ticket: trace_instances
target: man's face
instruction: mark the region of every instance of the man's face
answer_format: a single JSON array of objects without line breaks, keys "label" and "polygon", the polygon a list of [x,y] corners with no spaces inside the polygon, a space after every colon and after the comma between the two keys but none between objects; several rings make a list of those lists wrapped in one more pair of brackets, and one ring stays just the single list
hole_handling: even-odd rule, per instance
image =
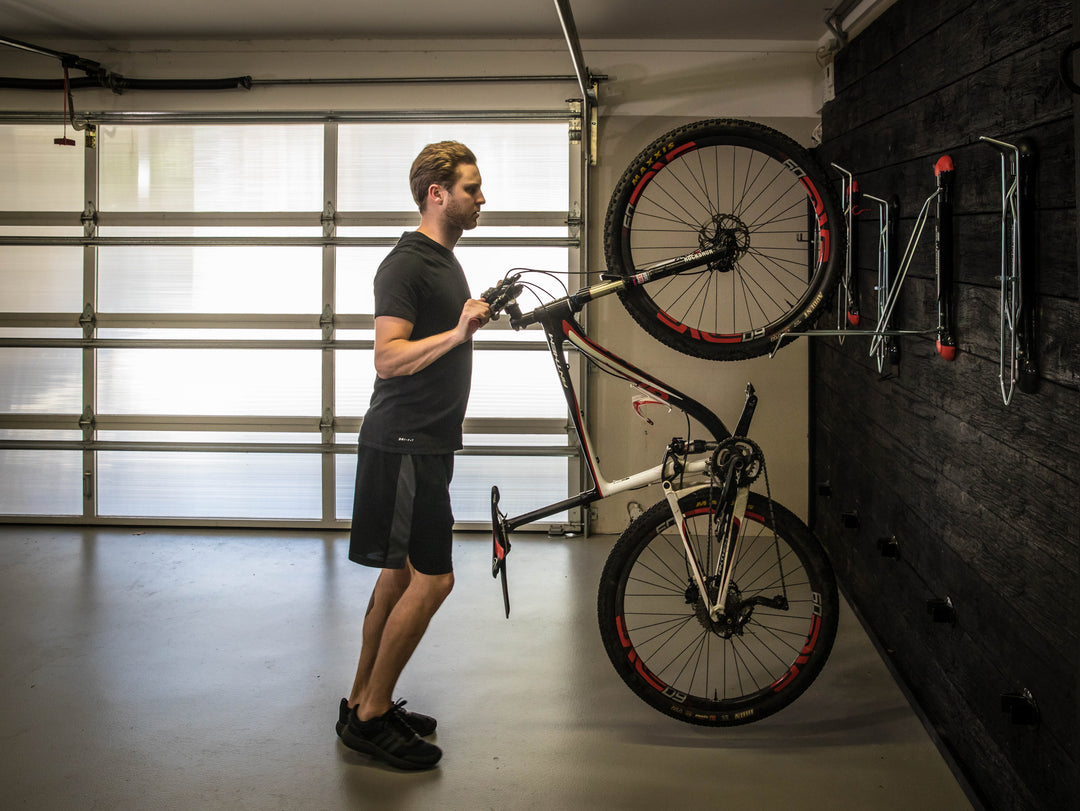
[{"label": "man's face", "polygon": [[449,223],[463,230],[471,230],[477,226],[481,206],[486,202],[481,191],[481,177],[477,167],[470,164],[463,164],[459,166],[457,179],[452,188],[448,190],[447,206],[445,216]]}]

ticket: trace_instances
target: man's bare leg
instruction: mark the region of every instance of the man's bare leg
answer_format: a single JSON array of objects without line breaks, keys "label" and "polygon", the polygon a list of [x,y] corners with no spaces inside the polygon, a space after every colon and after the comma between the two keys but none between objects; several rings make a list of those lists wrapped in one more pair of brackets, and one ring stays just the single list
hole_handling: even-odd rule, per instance
[{"label": "man's bare leg", "polygon": [[[410,574],[407,586],[397,599],[383,623],[378,637],[374,659],[368,667],[363,650],[356,681],[367,681],[349,699],[350,706],[356,705],[358,720],[368,720],[389,711],[393,703],[393,692],[399,677],[426,630],[433,616],[451,591],[454,580],[453,574],[427,575],[416,572],[409,564],[408,569]],[[368,616],[381,609],[377,599]],[[372,622],[372,637],[374,641],[376,622]],[[364,639],[364,648],[368,648],[368,638]],[[365,638],[368,624],[365,620]]]},{"label": "man's bare leg", "polygon": [[410,583],[412,568],[408,565],[401,569],[382,569],[371,594],[363,625],[362,636],[362,646],[353,686],[348,698],[349,707],[355,706],[366,687],[377,656],[387,620],[391,612]]}]

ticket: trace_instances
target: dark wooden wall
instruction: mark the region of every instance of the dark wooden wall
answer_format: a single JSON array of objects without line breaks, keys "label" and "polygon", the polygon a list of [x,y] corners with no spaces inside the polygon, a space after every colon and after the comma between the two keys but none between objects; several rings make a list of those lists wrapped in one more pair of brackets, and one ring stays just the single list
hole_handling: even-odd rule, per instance
[{"label": "dark wooden wall", "polygon": [[[934,163],[946,153],[954,159],[955,331],[959,353],[950,363],[937,355],[933,336],[900,339],[898,361],[879,374],[866,338],[813,339],[813,524],[833,559],[842,586],[980,801],[993,809],[1076,809],[1080,792],[1080,713],[1077,701],[1080,664],[1080,347],[1073,98],[1058,69],[1061,55],[1075,37],[1072,0],[900,0],[835,57],[836,99],[824,106],[821,157],[853,171],[862,191],[898,202],[898,223],[891,245],[902,254],[920,206],[935,189]],[[1037,392],[1016,392],[1006,407],[999,385],[1000,157],[979,136],[1011,142],[1031,137],[1036,147],[1035,206],[1036,257],[1025,272],[1035,273]],[[898,312],[897,327],[937,326],[933,218],[914,257]],[[864,213],[856,224],[863,326],[874,324],[877,218]],[[1039,711],[1038,723],[1002,710],[1002,696],[1030,691]],[[954,607],[953,621],[936,621],[927,603],[948,597]],[[883,555],[879,539],[894,539],[899,558]]]}]

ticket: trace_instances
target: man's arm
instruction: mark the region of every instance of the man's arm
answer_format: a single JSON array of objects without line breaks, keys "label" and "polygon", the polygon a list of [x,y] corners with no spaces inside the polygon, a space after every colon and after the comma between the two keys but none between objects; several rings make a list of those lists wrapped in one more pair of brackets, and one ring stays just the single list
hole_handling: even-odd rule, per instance
[{"label": "man's arm", "polygon": [[457,325],[454,329],[418,340],[410,340],[414,324],[404,319],[391,316],[380,316],[375,319],[375,344],[374,361],[377,374],[382,379],[410,375],[422,370],[457,346],[468,341],[477,330],[489,320],[488,304],[481,300],[466,300]]}]

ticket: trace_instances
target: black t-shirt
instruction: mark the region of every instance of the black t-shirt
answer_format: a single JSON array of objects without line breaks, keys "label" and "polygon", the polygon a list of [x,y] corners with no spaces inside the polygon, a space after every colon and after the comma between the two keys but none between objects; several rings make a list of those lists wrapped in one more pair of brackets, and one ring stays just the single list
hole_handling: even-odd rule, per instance
[{"label": "black t-shirt", "polygon": [[[423,369],[411,375],[376,380],[369,408],[361,427],[360,443],[389,452],[421,454],[449,453],[462,448],[462,426],[471,386],[472,348],[470,341],[456,347]],[[420,339],[454,329],[470,293],[464,272],[451,251],[419,232],[406,232],[380,265],[374,280],[375,316],[393,316],[413,323],[411,339]]]}]

